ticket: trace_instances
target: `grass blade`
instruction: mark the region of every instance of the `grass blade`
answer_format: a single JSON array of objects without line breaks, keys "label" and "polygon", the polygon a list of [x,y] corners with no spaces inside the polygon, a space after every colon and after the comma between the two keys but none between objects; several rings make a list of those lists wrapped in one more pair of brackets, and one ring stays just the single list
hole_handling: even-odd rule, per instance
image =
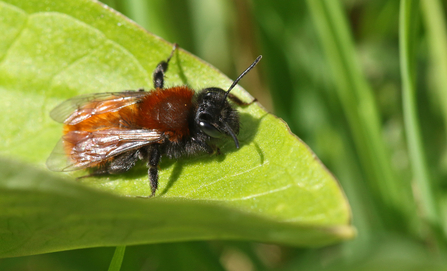
[{"label": "grass blade", "polygon": [[439,223],[438,209],[432,187],[432,183],[425,156],[418,119],[416,99],[416,80],[415,59],[417,31],[419,20],[419,1],[411,0],[402,0],[400,10],[400,26],[399,26],[401,73],[403,84],[402,93],[403,97],[404,123],[406,132],[408,148],[415,182],[416,181],[419,204],[423,214],[430,224],[437,227]]},{"label": "grass blade", "polygon": [[403,221],[393,218],[395,210],[408,215],[411,211],[411,191],[409,186],[398,178],[391,165],[391,159],[382,137],[382,131],[380,121],[380,117],[372,91],[363,74],[355,54],[355,48],[347,22],[339,1],[309,0],[307,2],[320,36],[321,41],[333,73],[336,85],[336,91],[346,115],[360,160],[370,185],[379,201],[385,204],[387,212],[383,212],[384,219],[390,227],[401,227]]},{"label": "grass blade", "polygon": [[112,260],[109,267],[108,271],[119,271],[121,268],[122,262],[124,257],[126,246],[120,246],[116,247]]},{"label": "grass blade", "polygon": [[427,40],[431,55],[430,61],[434,67],[435,77],[435,85],[440,103],[441,103],[441,107],[445,124],[447,127],[447,80],[445,80],[445,76],[447,73],[447,34],[446,19],[443,12],[444,8],[440,0],[425,0],[421,1],[423,20],[427,34]]}]

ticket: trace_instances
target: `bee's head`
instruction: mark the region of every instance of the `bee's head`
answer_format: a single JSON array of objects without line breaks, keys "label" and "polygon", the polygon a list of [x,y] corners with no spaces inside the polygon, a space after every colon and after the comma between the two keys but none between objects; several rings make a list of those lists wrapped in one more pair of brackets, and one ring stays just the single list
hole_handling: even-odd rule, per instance
[{"label": "bee's head", "polygon": [[220,138],[225,135],[231,136],[235,142],[236,148],[239,148],[239,143],[236,135],[239,133],[239,116],[237,110],[233,109],[227,100],[227,92],[219,88],[207,88],[198,93],[197,101],[198,106],[195,117],[195,125],[200,131],[213,138]]},{"label": "bee's head", "polygon": [[219,88],[207,88],[199,92],[197,99],[198,106],[195,117],[195,127],[205,134],[212,138],[219,138],[225,135],[232,137],[237,148],[239,148],[239,144],[237,136],[239,132],[239,116],[237,110],[233,109],[227,99],[229,93],[244,75],[250,71],[260,60],[263,56],[259,56],[232,84],[227,91]]}]

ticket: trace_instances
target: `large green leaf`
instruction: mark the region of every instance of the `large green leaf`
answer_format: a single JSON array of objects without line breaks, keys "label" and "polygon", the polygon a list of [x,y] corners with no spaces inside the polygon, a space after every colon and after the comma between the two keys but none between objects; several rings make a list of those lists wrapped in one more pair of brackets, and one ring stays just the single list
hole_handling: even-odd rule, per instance
[{"label": "large green leaf", "polygon": [[[85,247],[118,245],[214,238],[251,240],[309,246],[322,245],[353,237],[349,205],[338,183],[307,146],[291,133],[284,123],[255,104],[240,109],[242,128],[240,135],[241,149],[236,151],[231,138],[219,145],[223,155],[206,155],[175,161],[164,159],[161,165],[159,189],[155,198],[139,199],[134,196],[146,196],[151,193],[143,163],[124,175],[82,179],[84,184],[120,195],[114,195],[90,188],[73,181],[73,177],[86,174],[82,172],[73,174],[51,173],[44,167],[44,162],[61,135],[61,125],[50,120],[48,112],[60,102],[77,94],[143,88],[150,89],[152,85],[151,74],[157,63],[169,55],[172,45],[148,33],[127,19],[104,6],[88,0],[64,1],[31,1],[9,0],[0,2],[0,28],[4,34],[0,40],[0,106],[1,113],[0,154],[21,162],[10,162],[5,158],[0,163],[0,256],[14,256]],[[227,88],[232,81],[212,67],[181,49],[172,59],[166,79],[167,87],[186,84],[196,89],[212,86]],[[233,92],[247,102],[253,98],[239,87]]]}]

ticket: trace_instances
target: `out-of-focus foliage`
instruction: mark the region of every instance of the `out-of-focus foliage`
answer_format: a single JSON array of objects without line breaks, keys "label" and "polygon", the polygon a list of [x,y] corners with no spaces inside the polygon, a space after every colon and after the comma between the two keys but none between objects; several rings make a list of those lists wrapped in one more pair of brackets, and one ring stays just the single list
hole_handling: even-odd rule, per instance
[{"label": "out-of-focus foliage", "polygon": [[[414,270],[447,270],[446,255],[447,170],[446,127],[447,120],[445,98],[447,78],[446,2],[439,0],[410,1],[355,1],[327,0],[291,1],[246,0],[242,1],[169,0],[165,1],[135,0],[109,0],[104,2],[133,19],[151,32],[173,42],[214,65],[232,78],[260,53],[264,56],[262,64],[241,83],[270,110],[287,121],[292,130],[310,146],[341,182],[353,209],[353,222],[358,231],[358,236],[355,240],[323,249],[302,249],[241,242],[204,242],[151,245],[127,248],[122,270]],[[407,129],[402,96],[401,53],[403,44],[399,43],[400,27],[405,23],[404,5],[417,8],[421,20],[410,26],[414,32],[409,45],[414,52],[405,56],[415,63],[410,69],[414,77],[416,107],[411,109],[417,117],[419,141],[424,157],[427,171],[430,177],[431,197],[437,215],[435,224],[427,222],[427,210],[422,205],[427,199],[421,188],[416,172],[418,165],[407,139],[414,130]],[[25,270],[27,266],[55,267],[59,270],[95,270],[108,264],[114,249],[100,248],[0,261],[3,270]]]}]

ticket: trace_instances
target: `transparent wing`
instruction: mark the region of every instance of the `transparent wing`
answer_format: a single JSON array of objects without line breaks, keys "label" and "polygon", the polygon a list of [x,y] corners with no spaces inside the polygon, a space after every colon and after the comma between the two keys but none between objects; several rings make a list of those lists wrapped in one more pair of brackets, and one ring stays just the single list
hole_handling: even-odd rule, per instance
[{"label": "transparent wing", "polygon": [[61,103],[50,112],[50,115],[55,121],[69,125],[74,125],[83,121],[84,120],[89,118],[94,115],[110,112],[116,112],[122,108],[139,102],[142,98],[148,94],[148,92],[142,91],[125,91],[121,92],[110,92],[81,95],[67,100]]},{"label": "transparent wing", "polygon": [[71,171],[95,166],[111,158],[128,151],[135,150],[141,147],[154,143],[163,139],[162,134],[156,130],[138,129],[134,130],[112,129],[100,130],[91,132],[87,131],[72,131],[63,136],[54,149],[50,156],[47,160],[46,164],[49,169],[53,171]]}]

